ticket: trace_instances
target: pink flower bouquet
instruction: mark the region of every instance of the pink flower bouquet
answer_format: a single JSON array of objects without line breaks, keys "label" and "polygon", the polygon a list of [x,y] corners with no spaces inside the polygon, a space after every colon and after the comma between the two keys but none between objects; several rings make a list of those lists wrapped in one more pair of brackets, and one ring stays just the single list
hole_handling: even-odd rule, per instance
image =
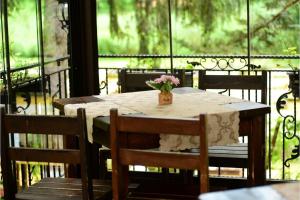
[{"label": "pink flower bouquet", "polygon": [[151,87],[155,89],[160,90],[162,92],[170,92],[174,87],[179,85],[180,83],[179,79],[173,76],[166,75],[162,75],[161,77],[154,80],[146,81],[146,84]]}]

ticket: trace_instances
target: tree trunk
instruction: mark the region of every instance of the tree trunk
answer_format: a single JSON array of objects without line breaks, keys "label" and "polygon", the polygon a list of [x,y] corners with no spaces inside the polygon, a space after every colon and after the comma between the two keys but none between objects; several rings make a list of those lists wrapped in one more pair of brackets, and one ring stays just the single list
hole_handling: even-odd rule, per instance
[{"label": "tree trunk", "polygon": [[[44,33],[44,50],[45,60],[49,59],[53,59],[66,56],[68,55],[67,48],[67,31],[62,29],[60,21],[58,20],[57,13],[58,4],[57,0],[46,0],[45,2],[44,25],[43,23]],[[61,66],[59,66],[55,63],[50,64],[45,66],[45,74],[49,74],[59,70],[68,66],[67,61],[61,62]],[[59,81],[58,78],[58,74],[50,75],[51,91],[52,95],[59,90],[57,85]],[[63,76],[61,76],[61,88],[65,88],[63,84],[64,83]],[[62,90],[62,97],[66,96],[63,89]]]},{"label": "tree trunk", "polygon": [[114,0],[108,0],[109,7],[110,21],[110,32],[112,36],[118,36],[120,34],[120,30],[118,21],[118,17],[117,10],[116,1]]},{"label": "tree trunk", "polygon": [[[158,40],[155,42],[154,43],[153,52],[156,54],[161,54],[163,49],[168,46],[169,37],[168,24],[169,20],[168,11],[168,2],[164,0],[158,0],[157,2],[157,6],[156,8],[157,12],[156,16],[157,16],[156,22],[157,21],[156,25],[156,29],[155,31],[160,34],[157,34]],[[170,51],[168,50],[167,49],[168,52],[162,52],[164,53],[168,53]],[[153,38],[156,39],[156,38],[157,37]]]},{"label": "tree trunk", "polygon": [[52,58],[59,57],[67,55],[67,32],[63,30],[57,16],[56,16],[58,4],[57,0],[46,0],[45,3],[44,25],[44,45],[45,57]]},{"label": "tree trunk", "polygon": [[137,30],[139,38],[139,53],[142,54],[148,54],[149,52],[149,46],[148,48],[149,42],[149,34],[150,30],[149,17],[151,5],[151,0],[136,0],[135,4],[136,8],[136,14]]}]

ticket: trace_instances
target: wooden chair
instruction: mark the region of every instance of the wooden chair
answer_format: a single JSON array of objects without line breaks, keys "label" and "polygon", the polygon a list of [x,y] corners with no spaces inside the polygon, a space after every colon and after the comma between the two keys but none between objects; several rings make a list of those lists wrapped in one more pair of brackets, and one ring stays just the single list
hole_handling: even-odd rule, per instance
[{"label": "wooden chair", "polygon": [[[113,200],[126,199],[127,195],[128,181],[128,165],[136,165],[155,166],[169,168],[194,169],[198,169],[200,173],[200,192],[203,193],[208,191],[208,172],[207,139],[205,131],[205,123],[206,117],[200,114],[199,119],[193,119],[189,120],[185,119],[165,119],[140,116],[119,116],[117,109],[112,109],[110,112],[110,128],[111,144],[112,164]],[[187,135],[200,136],[200,153],[163,152],[158,150],[144,150],[128,148],[126,138],[127,133],[144,134],[170,134]],[[137,197],[133,195],[130,199],[143,199],[142,197]],[[190,199],[189,197],[185,198],[181,197],[181,199]],[[148,197],[144,199],[153,199],[153,198]],[[175,195],[170,197],[176,199]]]},{"label": "wooden chair", "polygon": [[[142,71],[137,72],[135,71],[131,72],[130,70],[126,69],[122,69],[119,74],[119,79],[118,83],[121,87],[121,91],[122,93],[129,92],[144,91],[153,89],[148,86],[144,83],[148,80],[154,80],[152,79],[158,78],[162,75],[167,74],[167,73],[163,71],[155,72],[140,72]],[[192,87],[193,79],[192,73],[191,72],[187,72],[184,70],[175,70],[174,73],[175,77],[179,78],[180,82],[180,83],[179,87],[188,86]]]},{"label": "wooden chair", "polygon": [[[205,90],[208,89],[214,89],[237,90],[245,90],[246,92],[250,90],[260,91],[260,99],[256,98],[257,102],[266,103],[267,97],[267,75],[266,71],[262,71],[261,75],[224,75],[207,75],[205,70],[199,70],[199,89]],[[215,146],[209,148],[209,166],[223,167],[248,168],[248,143],[240,143],[235,145],[223,146]],[[240,130],[240,135],[248,135],[242,132],[247,130]]]},{"label": "wooden chair", "polygon": [[[88,200],[97,199],[111,199],[111,182],[107,181],[92,180],[89,162],[89,150],[86,131],[86,118],[84,109],[79,109],[77,113],[77,117],[55,116],[37,116],[21,115],[5,114],[3,107],[1,110],[1,161],[3,179],[4,193],[5,200],[37,200],[50,199],[55,200],[78,199]],[[47,178],[43,179],[39,182],[32,185],[20,192],[17,192],[16,180],[14,166],[16,161],[31,162],[62,163],[81,164],[81,179],[59,178]],[[39,149],[35,148],[9,147],[9,135],[15,133],[28,133],[45,135],[52,134],[75,136],[79,136],[80,149]]]}]

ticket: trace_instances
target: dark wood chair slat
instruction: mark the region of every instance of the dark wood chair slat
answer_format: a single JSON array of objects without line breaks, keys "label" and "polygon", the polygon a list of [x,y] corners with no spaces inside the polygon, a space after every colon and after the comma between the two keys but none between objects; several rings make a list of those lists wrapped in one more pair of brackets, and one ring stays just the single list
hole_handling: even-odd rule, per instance
[{"label": "dark wood chair slat", "polygon": [[[153,118],[146,116],[139,116],[138,118],[134,116],[124,116],[118,120],[118,130],[121,131],[135,133],[141,133],[155,134],[159,133],[168,134],[177,134],[179,133],[189,135],[199,135],[196,130],[199,130],[199,121],[195,119],[196,120],[190,119],[191,120],[185,119],[167,119],[157,118]],[[177,124],[182,124],[182,126],[177,126]],[[134,121],[135,125],[133,127],[132,124]],[[146,130],[145,127],[149,127]]]},{"label": "dark wood chair slat", "polygon": [[[118,83],[121,87],[121,93],[130,92],[143,91],[150,90],[152,89],[148,86],[147,86],[145,82],[149,80],[155,80],[153,79],[158,78],[162,75],[167,75],[167,72],[163,71],[153,72],[143,72],[143,73],[135,71],[133,72],[127,69],[122,69],[119,73],[118,77],[119,79]],[[180,82],[179,87],[185,87],[187,86],[192,87],[193,85],[193,76],[192,72],[188,72],[184,70],[175,70],[173,75],[178,78],[179,78]]]},{"label": "dark wood chair slat", "polygon": [[[156,151],[140,150],[124,149],[120,149],[119,155],[120,159],[120,163],[123,165],[133,165],[131,164],[150,166],[158,166],[168,168],[194,169],[198,169],[201,164],[199,158],[199,154],[185,153],[178,153],[174,152],[172,153]],[[178,162],[178,160],[184,160],[184,162]]]},{"label": "dark wood chair slat", "polygon": [[55,150],[51,149],[43,149],[23,148],[10,148],[8,151],[8,155],[12,160],[23,161],[45,162],[62,163],[66,163],[79,164],[80,162],[80,151],[71,149],[67,150],[63,149],[59,150],[59,149]]},{"label": "dark wood chair slat", "polygon": [[[80,129],[79,131],[78,126],[74,126],[74,124],[78,123],[78,119],[76,118],[67,117],[63,116],[53,116],[49,118],[49,116],[38,116],[18,115],[6,115],[4,121],[5,119],[5,125],[7,134],[8,133],[13,133],[15,132],[20,133],[24,133],[41,134],[39,135],[47,134],[58,135],[56,134],[63,135],[79,135],[80,133]],[[63,123],[60,122],[63,121]],[[40,125],[42,124],[43,126]]]},{"label": "dark wood chair slat", "polygon": [[[261,90],[264,85],[264,81],[262,77],[260,76],[249,76],[229,75],[201,75],[201,77],[205,80],[200,80],[202,84],[198,86],[202,89],[245,89],[245,90],[249,89],[254,90],[254,89]],[[241,82],[247,84],[241,84]],[[220,81],[215,81],[217,80],[222,80]]]},{"label": "dark wood chair slat", "polygon": [[261,75],[209,75],[205,73],[208,73],[204,70],[199,70],[199,76],[198,85],[199,89],[205,90],[210,89],[228,89],[249,90],[257,90],[261,91],[261,95],[260,102],[262,103],[266,103],[267,97],[267,72],[263,70]]}]

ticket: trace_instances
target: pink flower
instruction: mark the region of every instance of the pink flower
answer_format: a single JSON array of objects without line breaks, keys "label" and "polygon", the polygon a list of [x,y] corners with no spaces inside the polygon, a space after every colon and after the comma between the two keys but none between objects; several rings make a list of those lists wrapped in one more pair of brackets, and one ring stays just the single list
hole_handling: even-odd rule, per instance
[{"label": "pink flower", "polygon": [[175,86],[176,84],[176,86],[180,84],[180,83],[179,79],[173,76],[171,76],[171,81]]},{"label": "pink flower", "polygon": [[174,87],[179,85],[180,83],[179,79],[174,76],[165,75],[161,75],[161,77],[159,78],[153,79],[155,80],[146,81],[146,84],[151,87],[155,89],[157,89],[163,91],[171,91]]},{"label": "pink flower", "polygon": [[166,83],[168,79],[168,76],[167,75],[163,75],[159,78],[161,79],[163,83]]},{"label": "pink flower", "polygon": [[163,82],[164,83],[169,82],[173,85],[177,85],[175,86],[179,85],[180,82],[178,78],[174,77],[175,76],[162,75],[159,79],[160,82],[157,83],[159,83]]},{"label": "pink flower", "polygon": [[156,83],[162,83],[164,81],[160,78],[157,78],[153,81]]}]

